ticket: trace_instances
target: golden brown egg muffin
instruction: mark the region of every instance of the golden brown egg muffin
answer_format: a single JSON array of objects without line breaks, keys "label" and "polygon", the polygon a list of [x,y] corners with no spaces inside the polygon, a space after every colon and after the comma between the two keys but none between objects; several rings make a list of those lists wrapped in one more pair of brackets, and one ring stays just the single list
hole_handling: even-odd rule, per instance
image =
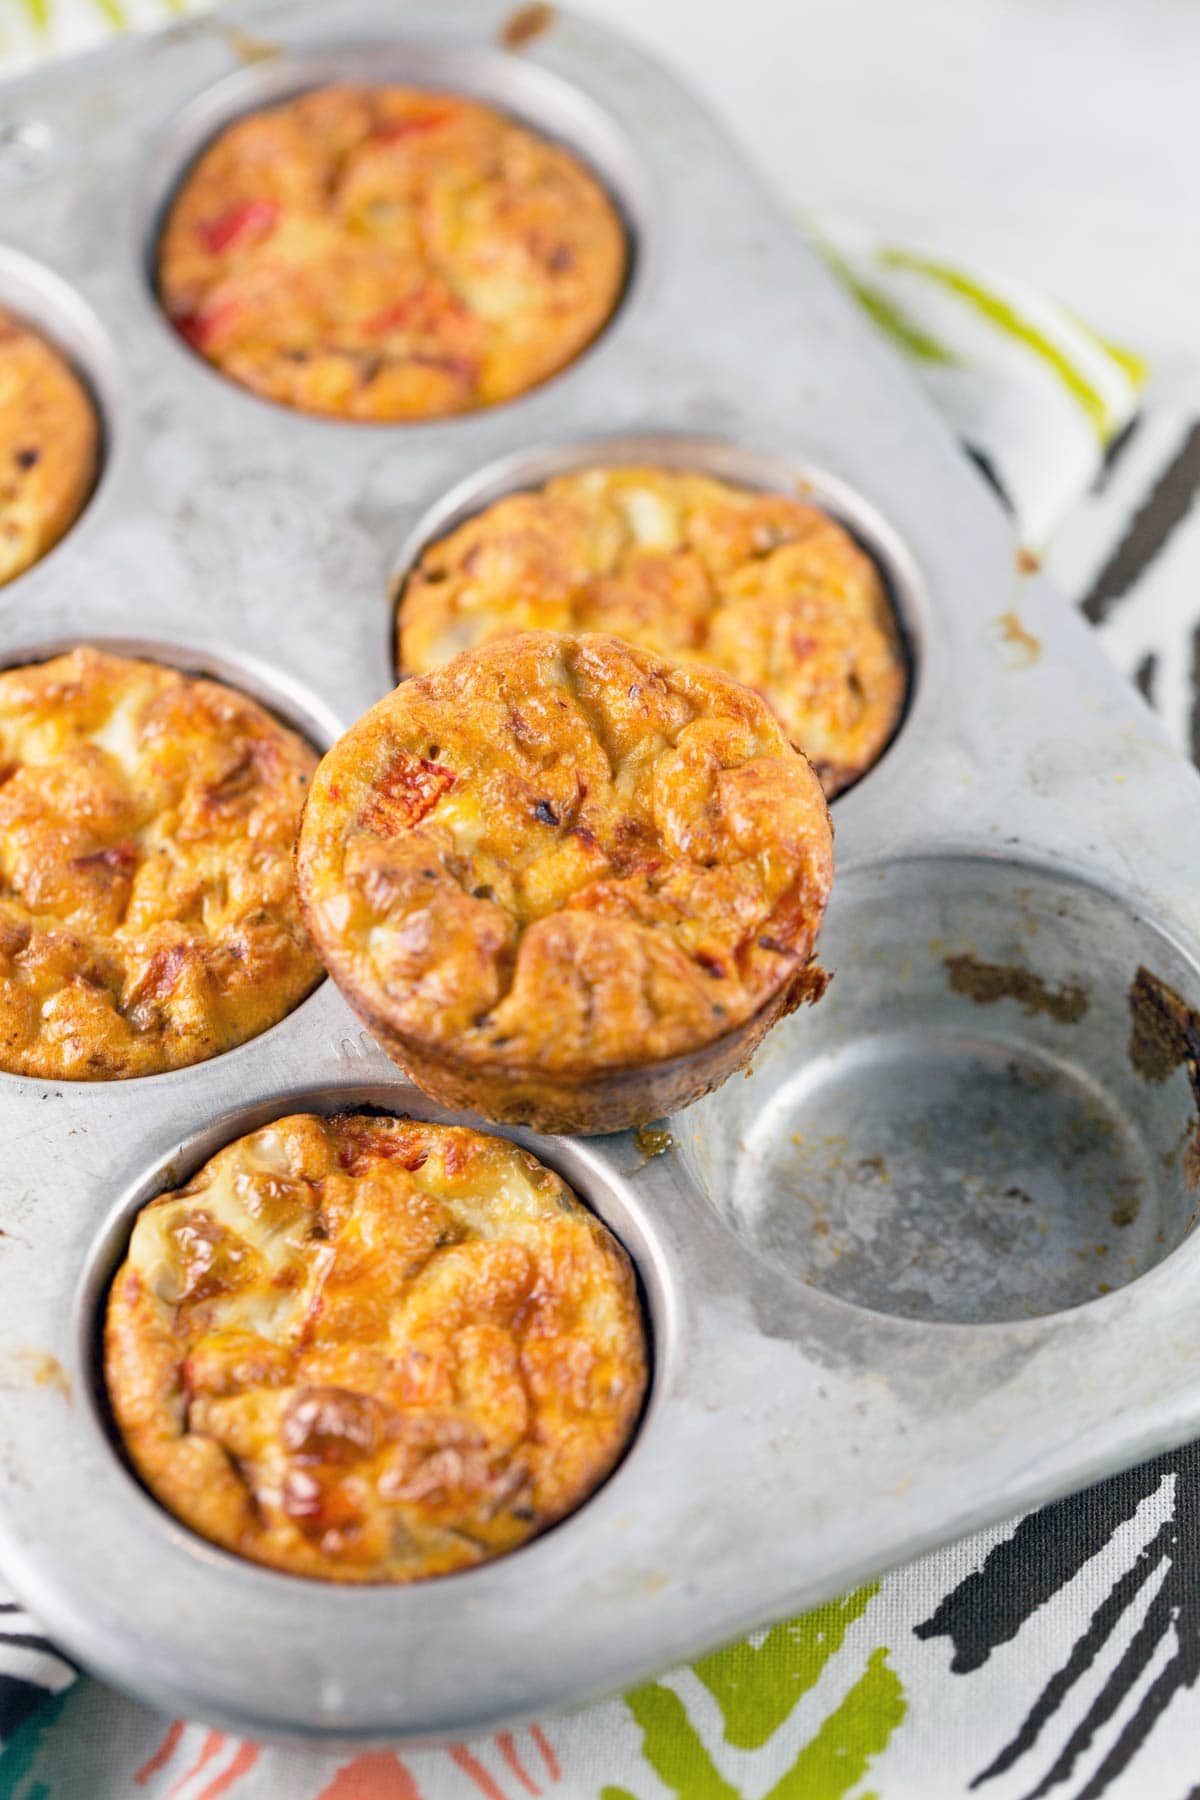
[{"label": "golden brown egg muffin", "polygon": [[818,779],[759,698],[723,673],[700,665],[678,665],[610,637],[533,633],[504,637],[403,685],[367,713],[324,757],[310,790],[297,851],[305,919],[330,973],[380,1042],[422,1088],[446,1104],[555,1131],[600,1132],[643,1123],[700,1096],[741,1064],[777,1017],[820,991],[824,977],[809,963],[832,880],[831,826]]},{"label": "golden brown egg muffin", "polygon": [[113,1078],[152,1074],[199,1061],[244,1042],[280,1019],[318,982],[321,968],[301,922],[291,863],[296,827],[316,755],[247,695],[155,664],[81,648],[47,662],[0,672],[0,1070],[50,1079]]},{"label": "golden brown egg muffin", "polygon": [[538,490],[505,496],[426,549],[401,591],[397,623],[398,664],[402,674],[425,673],[462,650],[513,630],[609,631],[668,657],[708,662],[739,678],[764,698],[814,765],[830,798],[873,765],[896,729],[905,698],[908,672],[897,626],[879,571],[844,528],[825,513],[789,495],[743,488],[694,472],[655,467],[589,467],[556,478]]},{"label": "golden brown egg muffin", "polygon": [[293,1573],[333,1580],[404,1582],[461,1569],[513,1549],[579,1505],[617,1463],[637,1419],[647,1380],[646,1345],[634,1279],[626,1253],[557,1175],[511,1143],[467,1129],[352,1114],[286,1117],[225,1147],[184,1187],[143,1208],[109,1296],[105,1342],[106,1379],[115,1419],[138,1473],[162,1504],[201,1535],[243,1556]]},{"label": "golden brown egg muffin", "polygon": [[601,186],[571,154],[490,107],[463,96],[411,88],[338,85],[316,89],[238,121],[219,134],[187,176],[168,214],[159,249],[159,292],[168,315],[191,344],[230,378],[266,397],[304,410],[362,420],[393,421],[457,413],[510,398],[546,379],[575,357],[600,330],[619,300],[627,263],[625,237],[617,212]]},{"label": "golden brown egg muffin", "polygon": [[78,517],[95,484],[99,453],[99,419],[86,387],[60,352],[24,322],[0,307],[0,585],[11,580],[51,550]]}]

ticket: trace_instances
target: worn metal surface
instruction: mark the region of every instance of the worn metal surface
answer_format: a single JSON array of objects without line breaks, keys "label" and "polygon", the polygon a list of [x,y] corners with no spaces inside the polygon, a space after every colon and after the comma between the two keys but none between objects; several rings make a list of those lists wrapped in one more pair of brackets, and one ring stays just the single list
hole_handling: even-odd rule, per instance
[{"label": "worn metal surface", "polygon": [[[0,661],[18,661],[76,639],[112,640],[241,682],[325,742],[392,684],[390,577],[432,525],[481,497],[579,456],[583,440],[668,433],[641,448],[760,480],[809,478],[888,567],[914,650],[909,716],[883,763],[836,805],[839,879],[825,939],[831,994],[775,1031],[754,1068],[670,1124],[674,1148],[647,1160],[633,1139],[526,1140],[598,1209],[638,1262],[656,1340],[653,1394],[634,1448],[604,1489],[570,1520],[517,1554],[471,1573],[407,1589],[340,1590],[244,1565],[181,1530],[142,1492],[114,1451],[96,1389],[96,1312],[134,1207],[238,1132],[286,1109],[369,1101],[437,1117],[366,1038],[329,983],[259,1040],[194,1070],[123,1083],[57,1086],[0,1076],[0,1558],[16,1589],[68,1651],[158,1705],[274,1736],[438,1738],[572,1703],[852,1585],[876,1569],[1200,1430],[1200,1247],[1184,1149],[1193,1109],[1184,1071],[1150,1084],[1129,1064],[1127,986],[1141,960],[1194,1004],[1200,997],[1198,783],[1056,595],[1019,569],[1006,520],[940,424],[691,97],[622,42],[566,16],[517,59],[495,47],[504,9],[487,0],[428,8],[358,0],[338,8],[338,42],[376,48],[329,55],[327,5],[233,7],[229,15],[282,53],[245,64],[216,25],[192,25],[6,90],[6,111],[34,125],[39,155],[0,171],[0,295],[56,332],[93,376],[110,432],[106,476],[82,523],[46,561],[0,594]],[[624,203],[639,244],[632,289],[609,331],[577,365],[532,395],[482,416],[380,428],[313,420],[253,399],[198,362],[158,317],[146,276],[148,234],[180,162],[227,113],[337,71],[475,87],[581,147]]]}]

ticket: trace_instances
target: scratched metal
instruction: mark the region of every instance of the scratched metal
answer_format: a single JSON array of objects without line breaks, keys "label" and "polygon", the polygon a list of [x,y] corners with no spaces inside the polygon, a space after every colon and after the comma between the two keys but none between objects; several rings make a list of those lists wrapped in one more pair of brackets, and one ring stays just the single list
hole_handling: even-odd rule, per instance
[{"label": "scratched metal", "polygon": [[[0,594],[0,662],[83,639],[114,641],[240,681],[325,742],[391,685],[391,578],[429,531],[489,495],[589,454],[670,456],[768,482],[804,476],[880,556],[903,612],[916,670],[907,721],[881,765],[835,805],[839,878],[823,948],[836,976],[827,1000],[776,1029],[753,1069],[669,1124],[674,1147],[646,1160],[632,1138],[544,1140],[517,1132],[586,1195],[636,1258],[654,1331],[654,1390],[634,1448],[602,1491],[557,1530],[493,1566],[407,1590],[340,1590],[244,1565],[181,1530],[142,1492],[113,1448],[96,1383],[96,1313],[135,1206],[235,1134],[286,1109],[369,1101],[440,1118],[365,1037],[330,984],[258,1040],[194,1070],[123,1083],[63,1086],[0,1076],[0,1555],[15,1588],[70,1653],[158,1706],[272,1736],[440,1739],[574,1703],[836,1592],[899,1559],[1200,1432],[1200,1250],[1184,1145],[1193,1111],[1184,1072],[1151,1086],[1129,1065],[1127,988],[1138,963],[1200,1000],[1200,868],[1196,780],[1054,592],[1019,571],[1007,522],[948,434],[702,109],[665,72],[601,29],[564,16],[518,58],[500,53],[495,0],[421,8],[377,0],[340,6],[335,46],[324,1],[227,13],[278,53],[247,64],[214,25],[187,25],[5,90],[15,156],[0,157],[0,294],[56,333],[93,377],[110,439],[104,481],[82,521],[50,558]],[[175,339],[158,315],[145,273],[152,225],[182,161],[231,112],[339,72],[475,88],[580,147],[624,205],[638,252],[622,311],[578,364],[533,394],[481,416],[398,428],[323,422],[270,406],[225,383]]]}]

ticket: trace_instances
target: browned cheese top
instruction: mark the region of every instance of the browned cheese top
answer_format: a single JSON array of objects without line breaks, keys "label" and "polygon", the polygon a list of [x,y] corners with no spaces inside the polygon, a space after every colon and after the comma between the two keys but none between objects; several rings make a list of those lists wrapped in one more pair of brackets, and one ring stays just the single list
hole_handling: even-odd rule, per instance
[{"label": "browned cheese top", "polygon": [[0,586],[44,556],[74,523],[95,484],[99,452],[99,422],[85,386],[61,353],[22,320],[0,307]]},{"label": "browned cheese top", "polygon": [[115,1418],[137,1470],[156,1497],[188,1526],[235,1553],[298,1574],[343,1581],[406,1581],[459,1569],[512,1549],[580,1503],[614,1466],[637,1419],[647,1379],[646,1346],[635,1284],[625,1252],[555,1173],[507,1141],[462,1128],[350,1114],[286,1117],[224,1148],[183,1188],[144,1207],[109,1295],[105,1367]]},{"label": "browned cheese top", "polygon": [[315,985],[321,970],[300,918],[292,865],[293,839],[316,754],[247,695],[149,662],[81,648],[50,661],[0,672],[0,1069],[47,1078],[90,1079],[146,1075],[197,1062],[252,1037],[282,1017]]},{"label": "browned cheese top", "polygon": [[843,526],[810,504],[786,494],[752,490],[686,470],[633,466],[585,468],[556,478],[537,490],[507,495],[426,549],[403,589],[398,616],[398,660],[403,673],[425,673],[460,651],[507,632],[532,628],[611,632],[666,657],[711,663],[751,686],[768,702],[793,741],[812,761],[830,797],[874,764],[896,729],[907,689],[906,660],[880,573]]},{"label": "browned cheese top", "polygon": [[464,96],[405,87],[338,85],[319,88],[239,120],[222,131],[187,175],[170,210],[158,253],[162,303],[179,331],[227,376],[264,396],[303,410],[365,420],[402,420],[457,413],[509,398],[544,380],[577,355],[605,324],[621,293],[627,261],[623,225],[605,191],[572,154],[488,106]]},{"label": "browned cheese top", "polygon": [[610,637],[534,632],[502,638],[400,686],[361,719],[324,759],[314,780],[301,831],[298,868],[307,921],[328,968],[364,1017],[407,1041],[478,1066],[565,1073],[637,1068],[699,1049],[737,1028],[782,990],[803,982],[832,880],[831,828],[817,777],[756,694],[714,669],[673,663]]}]

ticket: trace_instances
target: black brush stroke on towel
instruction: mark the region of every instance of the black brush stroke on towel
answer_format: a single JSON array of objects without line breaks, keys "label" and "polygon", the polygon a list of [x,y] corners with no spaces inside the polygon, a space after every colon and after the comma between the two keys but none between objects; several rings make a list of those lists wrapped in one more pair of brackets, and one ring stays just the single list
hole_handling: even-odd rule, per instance
[{"label": "black brush stroke on towel", "polygon": [[1140,427],[1144,415],[1136,412],[1107,445],[1103,459],[1092,484],[1091,493],[1098,496],[1104,493],[1125,453]]},{"label": "black brush stroke on towel", "polygon": [[50,1690],[38,1684],[8,1675],[0,1675],[0,1745],[16,1731],[19,1726],[50,1698]]},{"label": "black brush stroke on towel", "polygon": [[985,452],[976,446],[964,441],[962,447],[993,489],[1008,512],[1014,512],[1012,500],[994,464]]},{"label": "black brush stroke on towel", "polygon": [[1072,1800],[1098,1800],[1131,1763],[1174,1696],[1200,1678],[1200,1444],[1193,1444],[1072,1498],[1041,1509],[991,1552],[981,1570],[961,1583],[917,1631],[918,1637],[948,1635],[956,1648],[952,1668],[961,1673],[978,1668],[996,1646],[1009,1641],[1034,1611],[1070,1580],[1170,1473],[1175,1475],[1174,1513],[1110,1588],[1064,1663],[1051,1677],[1010,1743],[972,1782],[973,1789],[1008,1770],[1030,1751],[1073,1687],[1105,1647],[1126,1610],[1151,1579],[1162,1578],[1142,1620],[1089,1709],[1047,1771],[1028,1791],[1025,1800],[1039,1800],[1068,1779],[1099,1731],[1119,1711],[1173,1631],[1175,1652],[1143,1694],[1106,1756]]},{"label": "black brush stroke on towel", "polygon": [[1051,1503],[1023,1519],[1010,1538],[992,1548],[983,1565],[946,1596],[931,1617],[914,1629],[920,1639],[949,1636],[954,1648],[951,1670],[965,1674],[981,1666],[995,1647],[1012,1639],[1033,1613],[1071,1580],[1087,1560],[1100,1551],[1120,1525],[1132,1518],[1141,1502],[1162,1483],[1165,1459],[1158,1459],[1130,1473],[1106,1482],[1088,1492]]},{"label": "black brush stroke on towel", "polygon": [[1084,616],[1093,623],[1103,622],[1156,558],[1190,510],[1200,483],[1200,424],[1193,424],[1175,453],[1132,518],[1124,536],[1080,603]]}]

